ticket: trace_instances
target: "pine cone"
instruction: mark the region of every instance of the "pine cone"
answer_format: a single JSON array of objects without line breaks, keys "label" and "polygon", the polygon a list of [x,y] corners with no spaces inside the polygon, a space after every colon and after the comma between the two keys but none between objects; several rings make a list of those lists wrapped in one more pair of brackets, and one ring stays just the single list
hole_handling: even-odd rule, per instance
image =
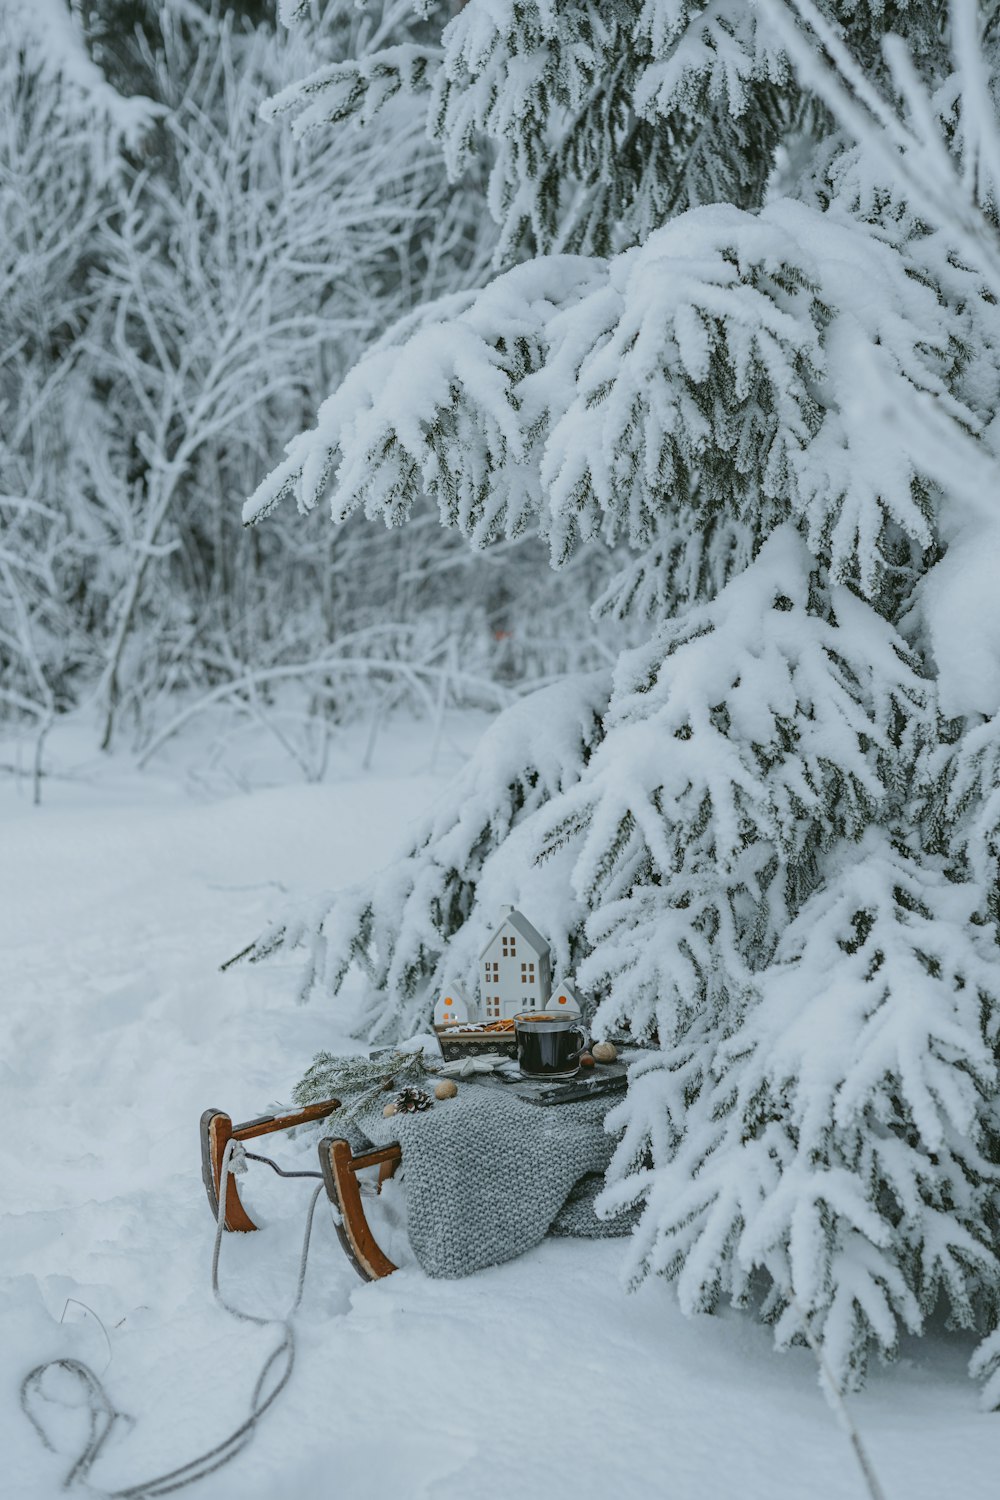
[{"label": "pine cone", "polygon": [[396,1097],[396,1113],[423,1111],[431,1107],[433,1101],[428,1093],[421,1089],[413,1087],[404,1088]]}]

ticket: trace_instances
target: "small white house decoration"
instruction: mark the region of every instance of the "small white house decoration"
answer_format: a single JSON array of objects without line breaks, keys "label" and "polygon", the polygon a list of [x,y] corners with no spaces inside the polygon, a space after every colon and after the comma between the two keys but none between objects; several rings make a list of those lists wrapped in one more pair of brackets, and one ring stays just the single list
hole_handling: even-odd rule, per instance
[{"label": "small white house decoration", "polygon": [[549,946],[523,914],[511,907],[502,911],[501,922],[482,949],[479,960],[480,1019],[487,1021],[511,1018],[520,1011],[545,1008],[551,992],[551,974]]},{"label": "small white house decoration", "polygon": [[573,988],[563,980],[559,980],[552,988],[551,996],[545,1008],[549,1012],[556,1012],[562,1014],[577,1016],[581,1015],[581,1006]]},{"label": "small white house decoration", "polygon": [[509,1021],[521,1011],[540,1010],[579,1017],[583,1011],[575,989],[563,979],[553,988],[551,981],[551,962],[549,944],[521,912],[509,906],[501,908],[501,920],[479,954],[479,1004],[473,1002],[459,984],[449,982],[440,992],[433,1011],[435,1028],[467,1023],[472,1029],[500,1021]]},{"label": "small white house decoration", "polygon": [[470,1004],[462,987],[456,984],[451,984],[443,989],[436,1003],[434,1013],[434,1025],[444,1025],[469,1021],[474,1016],[474,1008]]}]

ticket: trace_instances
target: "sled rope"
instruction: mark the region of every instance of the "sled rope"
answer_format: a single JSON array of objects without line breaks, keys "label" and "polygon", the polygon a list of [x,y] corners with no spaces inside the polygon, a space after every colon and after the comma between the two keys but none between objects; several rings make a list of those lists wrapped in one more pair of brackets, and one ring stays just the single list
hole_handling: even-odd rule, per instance
[{"label": "sled rope", "polygon": [[[295,1363],[295,1340],[293,1320],[303,1296],[316,1205],[322,1190],[322,1183],[314,1190],[307,1210],[294,1299],[285,1316],[266,1316],[241,1309],[226,1300],[219,1286],[220,1251],[225,1225],[226,1193],[234,1152],[240,1144],[233,1139],[227,1143],[221,1164],[218,1214],[211,1266],[211,1288],[217,1304],[232,1317],[258,1326],[281,1325],[281,1338],[264,1363],[254,1387],[248,1417],[217,1445],[184,1464],[140,1484],[112,1490],[97,1489],[87,1483],[90,1492],[107,1500],[151,1500],[187,1487],[227,1464],[248,1445],[261,1418],[268,1411],[289,1382]],[[39,1401],[51,1401],[41,1386],[48,1371],[56,1369],[73,1378],[83,1388],[84,1404],[89,1414],[89,1430],[85,1445],[63,1479],[63,1490],[86,1481],[116,1423],[135,1421],[113,1405],[102,1382],[84,1362],[71,1358],[62,1358],[37,1365],[22,1381],[20,1395],[22,1409],[48,1451],[57,1451],[31,1406]],[[314,1172],[286,1172],[268,1158],[241,1151],[239,1155],[266,1162],[282,1176],[320,1176]],[[278,1374],[270,1389],[264,1392],[274,1371]]]},{"label": "sled rope", "polygon": [[247,1159],[266,1164],[278,1175],[284,1178],[311,1178],[323,1181],[323,1173],[312,1170],[288,1170],[283,1168],[271,1158],[261,1154],[249,1151],[244,1148],[241,1154]]}]

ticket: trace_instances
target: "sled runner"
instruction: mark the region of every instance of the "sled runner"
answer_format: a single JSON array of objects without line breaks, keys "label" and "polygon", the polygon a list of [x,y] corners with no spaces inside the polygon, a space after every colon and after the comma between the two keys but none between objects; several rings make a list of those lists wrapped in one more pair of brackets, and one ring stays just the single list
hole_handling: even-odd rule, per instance
[{"label": "sled runner", "polygon": [[339,1211],[340,1221],[336,1227],[343,1248],[362,1279],[371,1281],[390,1275],[397,1267],[378,1246],[367,1220],[356,1174],[367,1167],[379,1165],[378,1189],[394,1173],[402,1158],[401,1147],[396,1143],[354,1156],[347,1140],[325,1136],[319,1145],[319,1156],[328,1197]]},{"label": "sled runner", "polygon": [[[366,1280],[380,1279],[398,1269],[377,1244],[366,1217],[357,1173],[369,1167],[379,1166],[378,1187],[394,1173],[402,1158],[401,1146],[394,1144],[354,1155],[347,1140],[326,1136],[319,1144],[321,1173],[328,1196],[338,1213],[337,1232],[343,1248],[360,1276]],[[326,1118],[340,1107],[338,1100],[327,1100],[287,1114],[268,1115],[234,1126],[231,1117],[221,1110],[209,1109],[202,1114],[200,1125],[203,1181],[213,1217],[218,1219],[222,1164],[227,1144],[232,1139],[243,1142],[271,1133]],[[224,1226],[228,1231],[247,1232],[258,1229],[242,1203],[233,1172],[227,1177]],[[283,1176],[319,1176],[315,1173],[285,1172],[268,1161]]]}]

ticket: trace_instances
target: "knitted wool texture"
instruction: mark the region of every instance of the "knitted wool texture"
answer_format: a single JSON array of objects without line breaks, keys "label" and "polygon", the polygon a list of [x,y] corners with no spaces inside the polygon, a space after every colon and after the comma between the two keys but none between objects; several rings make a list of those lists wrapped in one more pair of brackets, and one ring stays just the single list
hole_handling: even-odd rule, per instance
[{"label": "knitted wool texture", "polygon": [[604,1098],[545,1107],[524,1100],[500,1084],[462,1083],[457,1097],[437,1103],[428,1112],[383,1118],[380,1108],[362,1113],[357,1125],[372,1144],[385,1145],[397,1139],[403,1148],[403,1179],[410,1241],[419,1264],[431,1277],[456,1278],[512,1259],[539,1243],[548,1232],[601,1238],[628,1234],[635,1219],[631,1213],[607,1222],[597,1219],[592,1206],[615,1144],[602,1128],[609,1101]]}]

